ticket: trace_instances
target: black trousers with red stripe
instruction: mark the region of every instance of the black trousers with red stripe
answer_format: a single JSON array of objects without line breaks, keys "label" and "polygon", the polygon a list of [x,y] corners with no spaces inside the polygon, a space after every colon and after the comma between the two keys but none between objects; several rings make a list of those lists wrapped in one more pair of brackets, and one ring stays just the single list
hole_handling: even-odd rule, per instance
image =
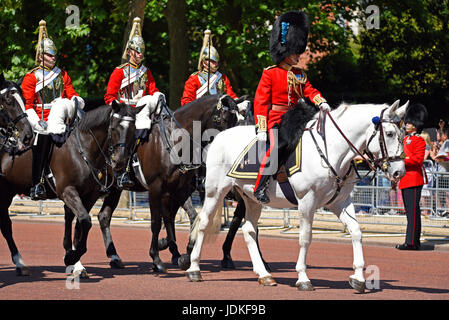
[{"label": "black trousers with red stripe", "polygon": [[411,245],[416,246],[414,245],[420,246],[421,222],[421,214],[420,205],[421,193],[423,186],[418,186],[402,189],[402,196],[406,215],[407,219],[407,223],[406,238],[405,243]]}]

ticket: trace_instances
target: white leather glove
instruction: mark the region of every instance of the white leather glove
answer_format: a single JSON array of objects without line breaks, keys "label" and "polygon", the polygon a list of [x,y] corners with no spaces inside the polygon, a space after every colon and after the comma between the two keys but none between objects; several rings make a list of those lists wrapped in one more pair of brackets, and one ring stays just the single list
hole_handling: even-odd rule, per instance
[{"label": "white leather glove", "polygon": [[261,142],[266,142],[267,140],[267,132],[265,131],[259,131],[257,134],[257,140]]},{"label": "white leather glove", "polygon": [[46,127],[45,129],[42,125],[43,123],[43,121],[41,122],[39,117],[34,109],[30,108],[25,111],[28,116],[27,117],[28,120],[32,127],[34,131],[41,133],[45,132]]},{"label": "white leather glove", "polygon": [[81,97],[77,96],[73,96],[71,99],[71,100],[75,106],[75,100],[74,102],[75,98],[78,102],[78,105],[80,109],[84,109],[85,105],[85,103],[83,99]]},{"label": "white leather glove", "polygon": [[246,111],[246,110],[250,104],[250,101],[248,100],[244,100],[244,101],[238,104],[237,105],[238,109],[240,113]]},{"label": "white leather glove", "polygon": [[324,112],[325,111],[329,111],[330,113],[331,109],[329,105],[327,104],[329,103],[323,102],[322,102],[319,106],[322,111]]}]

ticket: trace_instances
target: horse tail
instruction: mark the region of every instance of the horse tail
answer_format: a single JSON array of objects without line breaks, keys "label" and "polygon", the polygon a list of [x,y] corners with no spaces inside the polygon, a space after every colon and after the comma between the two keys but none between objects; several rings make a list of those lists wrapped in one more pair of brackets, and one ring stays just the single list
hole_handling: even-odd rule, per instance
[{"label": "horse tail", "polygon": [[[221,221],[223,204],[218,206],[218,207],[213,216],[211,224],[207,230],[206,228],[204,242],[215,242],[217,235],[220,231],[221,227]],[[194,220],[191,226],[190,239],[191,242],[196,242],[198,237],[200,222],[200,218],[201,214],[198,214]]]},{"label": "horse tail", "polygon": [[222,213],[223,203],[221,202],[214,214],[212,220],[211,225],[208,229],[207,233],[205,235],[205,242],[207,243],[211,243],[216,241],[217,236],[220,231],[221,227],[221,221]]}]

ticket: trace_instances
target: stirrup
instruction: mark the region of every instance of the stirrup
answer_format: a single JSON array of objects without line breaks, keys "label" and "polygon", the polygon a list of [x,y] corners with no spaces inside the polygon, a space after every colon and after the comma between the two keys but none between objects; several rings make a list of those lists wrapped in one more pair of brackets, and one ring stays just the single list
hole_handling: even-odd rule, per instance
[{"label": "stirrup", "polygon": [[132,188],[135,184],[133,180],[131,179],[128,171],[125,171],[122,175],[118,177],[117,182],[118,187],[122,189],[128,189]]},{"label": "stirrup", "polygon": [[41,183],[39,183],[31,188],[30,195],[31,200],[46,200],[47,198],[47,196],[45,186]]}]

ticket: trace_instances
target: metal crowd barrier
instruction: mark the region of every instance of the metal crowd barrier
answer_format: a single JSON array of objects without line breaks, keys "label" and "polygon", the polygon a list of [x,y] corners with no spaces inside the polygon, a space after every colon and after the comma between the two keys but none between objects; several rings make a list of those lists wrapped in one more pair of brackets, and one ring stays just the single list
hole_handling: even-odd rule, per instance
[{"label": "metal crowd barrier", "polygon": [[[358,221],[362,224],[397,225],[406,225],[403,203],[400,190],[393,190],[389,181],[381,172],[377,172],[376,177],[372,180],[372,174],[365,176],[368,172],[360,171],[360,176],[364,178],[357,182],[352,195]],[[428,182],[423,188],[421,198],[421,211],[424,218],[421,226],[440,227],[445,228],[449,227],[449,173],[438,172],[436,166],[430,161],[426,161],[425,165]],[[138,193],[129,191],[129,201],[126,207],[120,209],[125,215],[121,214],[120,217],[130,223],[149,222],[150,218],[150,212],[147,192]],[[265,206],[261,216],[262,222],[262,228],[279,228],[288,229],[298,225],[299,214],[297,210],[289,209],[274,209]],[[13,205],[29,206],[31,213],[21,213],[39,216],[50,216],[59,209],[59,213],[54,214],[61,215],[63,205],[62,201],[55,200],[37,201],[32,201],[26,198],[15,197]],[[237,202],[226,200],[223,207],[224,226],[228,226]],[[320,208],[315,215],[315,220],[320,221],[338,222],[337,217],[324,208]],[[179,226],[189,224],[188,215],[180,208],[176,222]],[[194,207],[199,212],[202,204],[196,191],[192,197]],[[98,211],[102,204],[101,198],[92,209]]]}]

